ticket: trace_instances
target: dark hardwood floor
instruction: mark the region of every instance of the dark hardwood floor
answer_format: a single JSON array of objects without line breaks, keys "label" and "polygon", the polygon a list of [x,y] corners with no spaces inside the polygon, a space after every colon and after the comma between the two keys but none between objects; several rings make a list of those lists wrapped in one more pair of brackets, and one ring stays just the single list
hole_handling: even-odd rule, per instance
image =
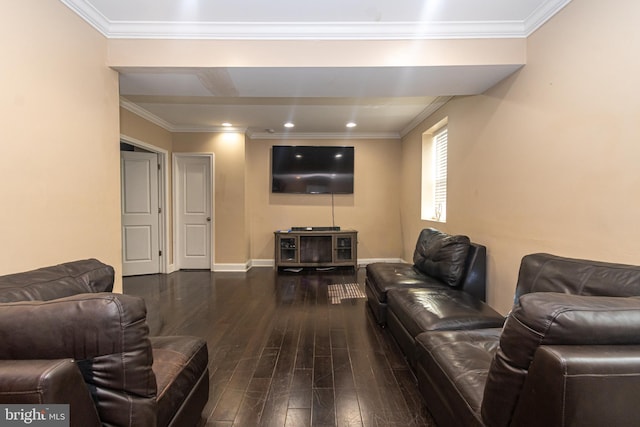
[{"label": "dark hardwood floor", "polygon": [[206,271],[181,271],[166,275],[128,277],[124,279],[124,293],[143,296],[147,304],[149,326],[152,335],[193,335],[206,338],[209,351],[210,397],[204,412],[205,426],[402,426],[435,426],[422,401],[413,376],[395,343],[386,330],[376,325],[364,298],[340,299],[329,295],[329,285],[352,284],[364,292],[364,269],[355,272],[349,269],[326,272],[277,273],[272,268],[254,268],[246,273],[213,273]]}]

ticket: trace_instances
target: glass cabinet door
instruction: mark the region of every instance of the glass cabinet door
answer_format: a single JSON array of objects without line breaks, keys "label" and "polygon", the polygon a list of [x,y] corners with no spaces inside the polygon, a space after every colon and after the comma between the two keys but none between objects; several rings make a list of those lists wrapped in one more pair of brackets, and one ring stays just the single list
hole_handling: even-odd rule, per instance
[{"label": "glass cabinet door", "polygon": [[297,254],[297,245],[295,237],[280,237],[280,243],[279,247],[280,253],[280,261],[285,261],[296,262]]},{"label": "glass cabinet door", "polygon": [[352,260],[353,256],[352,246],[353,242],[353,238],[350,236],[337,236],[336,239],[336,261],[345,261]]}]

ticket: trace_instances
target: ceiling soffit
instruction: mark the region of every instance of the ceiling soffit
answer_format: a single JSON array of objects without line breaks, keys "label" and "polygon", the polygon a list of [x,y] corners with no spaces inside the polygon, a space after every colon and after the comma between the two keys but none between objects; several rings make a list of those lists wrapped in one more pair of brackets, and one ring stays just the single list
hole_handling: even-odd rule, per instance
[{"label": "ceiling soffit", "polygon": [[[241,5],[233,1],[208,2],[176,0],[138,0],[133,4],[124,0],[59,0],[112,41],[109,54],[109,64],[121,73],[121,106],[171,131],[177,132],[219,130],[218,119],[227,116],[251,137],[270,138],[296,137],[331,138],[344,134],[336,130],[342,115],[358,116],[358,130],[349,137],[384,138],[403,136],[454,96],[481,93],[518,69],[526,62],[525,39],[572,0],[451,0],[396,0],[393,4],[380,0],[355,0],[315,3],[299,8],[296,0],[280,0],[267,4],[259,0],[248,0]],[[236,40],[242,45],[226,46],[213,60],[206,55],[208,62],[196,65],[192,55],[166,48],[164,41],[174,39],[187,43],[212,43]],[[280,49],[289,48],[297,39],[308,49],[310,41],[320,55],[273,54]],[[282,133],[276,129],[283,112],[296,117],[296,132]],[[354,56],[344,44],[370,41],[374,51]],[[409,44],[415,51],[417,43],[430,43],[427,55],[409,55],[397,44]],[[385,117],[380,117],[381,107],[373,105],[376,97],[395,97],[397,102],[384,102]],[[328,64],[322,49],[339,40],[343,50],[332,51]],[[271,39],[272,43],[288,42],[274,50],[264,48]],[[490,50],[484,45],[464,50],[468,43],[492,44]],[[427,98],[419,107],[408,99]],[[160,64],[156,61],[158,52],[164,57]],[[187,14],[175,12],[191,7]],[[231,48],[245,48],[241,54]],[[367,80],[362,77],[362,72],[369,72]],[[194,67],[184,74],[184,67]]]}]

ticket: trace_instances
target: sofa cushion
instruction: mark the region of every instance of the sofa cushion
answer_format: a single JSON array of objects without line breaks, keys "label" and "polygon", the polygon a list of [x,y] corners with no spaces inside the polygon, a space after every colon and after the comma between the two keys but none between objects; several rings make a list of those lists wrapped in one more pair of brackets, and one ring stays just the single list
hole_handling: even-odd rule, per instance
[{"label": "sofa cushion", "polygon": [[422,333],[416,337],[417,365],[417,373],[419,386],[428,407],[436,419],[439,426],[471,426],[482,425],[480,413],[484,387],[492,359],[498,345],[501,328],[457,331],[434,331]]},{"label": "sofa cushion", "polygon": [[[194,389],[195,385],[204,377],[208,381],[207,367],[208,361],[208,354],[206,342],[199,338],[183,336],[150,337],[153,354],[153,364],[152,368],[156,378],[158,390],[157,398],[158,404],[158,415],[157,422],[158,427],[169,426],[172,420]],[[199,418],[200,412],[192,414]],[[205,403],[207,398],[205,393],[204,397]]]},{"label": "sofa cushion", "polygon": [[433,288],[444,288],[443,283],[436,279],[426,276],[413,265],[406,263],[385,263],[379,262],[366,265],[366,273],[367,283],[380,302],[387,302],[387,293],[390,289],[401,288],[426,287]]},{"label": "sofa cushion", "polygon": [[435,289],[414,288],[396,289],[388,291],[388,306],[410,335],[414,337],[425,331],[444,330],[476,329],[483,328],[501,328],[504,322],[504,317],[488,305],[465,292],[449,288]]},{"label": "sofa cushion", "polygon": [[60,264],[25,272],[7,275],[0,277],[0,302],[35,301],[46,301],[78,294],[85,293],[112,292],[114,282],[114,272],[113,268],[95,259],[87,259]]},{"label": "sofa cushion", "polygon": [[440,280],[447,285],[454,287],[459,285],[465,273],[466,260],[470,245],[470,241],[469,237],[460,235],[450,235],[431,228],[423,229],[418,239],[414,253],[413,261],[415,266],[421,271],[427,275]]},{"label": "sofa cushion", "polygon": [[488,426],[509,426],[530,366],[539,345],[640,345],[640,335],[637,330],[640,323],[640,298],[627,297],[585,296],[546,292],[535,292],[521,297],[509,316],[500,337],[500,344],[492,362],[484,393],[482,412],[483,418]]}]

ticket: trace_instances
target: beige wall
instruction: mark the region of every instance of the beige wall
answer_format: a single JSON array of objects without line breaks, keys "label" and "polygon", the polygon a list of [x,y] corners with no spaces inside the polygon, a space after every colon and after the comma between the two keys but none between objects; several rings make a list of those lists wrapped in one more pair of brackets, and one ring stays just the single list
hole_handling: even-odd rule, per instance
[{"label": "beige wall", "polygon": [[271,146],[275,144],[308,145],[353,145],[355,149],[355,195],[334,195],[335,225],[359,230],[359,259],[386,258],[398,258],[402,251],[402,238],[400,218],[399,175],[401,155],[400,140],[288,140],[284,141],[262,140],[245,140],[245,136],[232,133],[171,133],[122,108],[121,113],[121,134],[164,149],[172,153],[213,153],[215,157],[214,173],[215,197],[215,243],[214,263],[219,264],[244,264],[251,260],[273,260],[273,231],[293,226],[320,225],[332,225],[331,197],[327,195],[294,195],[272,194],[270,190],[270,168]]},{"label": "beige wall", "polygon": [[237,133],[173,133],[173,149],[175,154],[182,153],[214,153],[215,157],[214,163],[215,207],[214,221],[215,233],[214,260],[216,264],[232,264],[245,263],[249,260],[248,245],[249,238],[246,227],[245,184],[246,167],[245,162],[245,136]]},{"label": "beige wall", "polygon": [[402,246],[400,220],[399,175],[400,167],[400,140],[252,140],[247,142],[247,198],[250,202],[250,213],[251,258],[256,259],[274,259],[274,231],[295,226],[332,226],[331,195],[271,194],[271,145],[345,145],[354,146],[355,160],[354,195],[334,195],[335,225],[345,229],[355,229],[359,231],[358,257],[362,259],[381,258],[399,258]]},{"label": "beige wall", "polygon": [[154,146],[161,149],[165,150],[170,153],[172,150],[172,133],[164,128],[152,123],[124,108],[120,108],[120,131],[122,135]]},{"label": "beige wall", "polygon": [[[487,245],[489,257],[489,303],[505,313],[511,306],[521,257],[527,253],[546,252],[566,256],[639,264],[640,172],[640,103],[635,84],[640,74],[640,41],[635,17],[640,16],[640,4],[632,0],[613,2],[584,0],[573,2],[528,39],[528,64],[518,73],[480,96],[455,99],[403,140],[403,228],[414,237],[422,227],[435,225],[450,232],[468,234],[473,240]],[[445,116],[449,117],[449,200],[447,225],[419,221],[419,158],[420,133]],[[404,257],[410,257],[414,241],[404,240]]]},{"label": "beige wall", "polygon": [[118,87],[117,74],[106,67],[106,40],[59,1],[22,0],[18,2],[2,1],[3,24],[0,28],[0,37],[2,41],[0,75],[0,111],[2,134],[0,164],[0,198],[2,205],[0,212],[0,274],[12,273],[76,259],[94,257],[116,267],[116,291],[121,289],[120,273],[121,269],[119,173],[118,136]]}]

